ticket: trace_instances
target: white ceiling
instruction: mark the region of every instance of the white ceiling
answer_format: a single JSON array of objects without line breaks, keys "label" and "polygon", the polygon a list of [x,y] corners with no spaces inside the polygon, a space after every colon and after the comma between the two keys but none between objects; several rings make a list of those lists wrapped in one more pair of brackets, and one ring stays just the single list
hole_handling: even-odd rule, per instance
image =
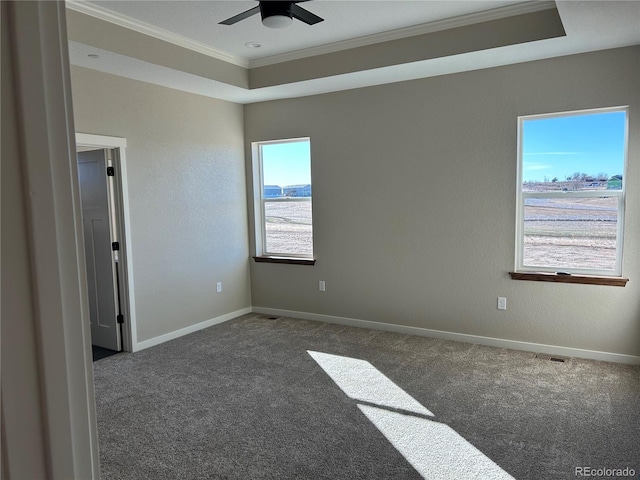
[{"label": "white ceiling", "polygon": [[[276,30],[263,27],[257,14],[232,26],[218,25],[220,21],[258,5],[255,1],[234,0],[230,1],[143,0],[139,1],[68,1],[69,8],[194,50],[245,68],[251,68],[396,39],[546,8],[553,8],[554,2],[528,2],[501,0],[445,1],[419,0],[370,1],[366,0],[317,0],[299,5],[324,18],[324,22],[311,26],[295,20],[291,26]],[[70,42],[71,60],[73,64],[214,97],[244,103],[312,94],[424,77],[616,47],[640,44],[640,0],[622,1],[586,1],[571,0],[555,2],[567,36],[439,58],[314,79],[255,89],[242,88],[148,62],[120,53],[110,52],[84,43]],[[244,45],[248,42],[260,42],[262,47],[251,49]],[[86,57],[90,52],[100,55],[99,59]]]}]

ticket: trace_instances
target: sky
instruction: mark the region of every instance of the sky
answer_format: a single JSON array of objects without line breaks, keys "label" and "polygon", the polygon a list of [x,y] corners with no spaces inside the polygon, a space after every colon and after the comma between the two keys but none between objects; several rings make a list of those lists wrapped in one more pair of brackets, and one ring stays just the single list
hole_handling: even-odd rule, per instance
[{"label": "sky", "polygon": [[263,175],[263,179],[264,185],[275,185],[282,186],[305,184],[311,184],[310,159],[310,146],[308,141],[265,144],[262,145]]},{"label": "sky", "polygon": [[609,177],[623,174],[626,119],[626,111],[615,111],[525,120],[523,135],[523,181],[544,181],[546,176],[549,182],[555,177],[562,181],[575,172],[583,172],[595,177],[598,173],[607,173]]}]

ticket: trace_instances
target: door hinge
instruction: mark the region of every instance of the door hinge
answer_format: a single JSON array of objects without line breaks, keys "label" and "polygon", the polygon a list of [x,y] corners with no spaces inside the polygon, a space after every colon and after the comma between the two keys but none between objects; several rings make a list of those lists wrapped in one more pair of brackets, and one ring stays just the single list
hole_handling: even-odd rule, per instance
[{"label": "door hinge", "polygon": [[119,324],[123,324],[124,322],[124,316],[122,314],[118,314],[120,315],[117,315],[117,323]]},{"label": "door hinge", "polygon": [[115,251],[119,251],[120,249],[120,247],[119,242],[112,242],[112,250]]},{"label": "door hinge", "polygon": [[110,166],[106,168],[107,174],[107,176],[114,176],[115,174],[114,167]]}]

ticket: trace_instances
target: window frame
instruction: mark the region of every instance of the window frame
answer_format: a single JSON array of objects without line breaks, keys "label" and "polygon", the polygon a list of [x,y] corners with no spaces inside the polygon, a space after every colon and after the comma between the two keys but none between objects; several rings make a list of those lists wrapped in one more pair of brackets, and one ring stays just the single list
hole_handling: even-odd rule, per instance
[{"label": "window frame", "polygon": [[[306,265],[315,263],[314,257],[313,236],[313,216],[312,219],[312,250],[311,254],[283,252],[269,252],[266,247],[267,243],[265,204],[266,200],[264,194],[264,175],[262,146],[267,145],[308,142],[310,149],[310,137],[298,137],[292,138],[252,142],[253,191],[254,209],[255,243],[255,260],[260,262],[275,263],[286,263]],[[311,202],[313,205],[313,188],[311,195]],[[308,162],[311,164],[311,157]]]},{"label": "window frame", "polygon": [[[629,132],[629,106],[624,106],[599,108],[540,114],[518,116],[517,155],[516,227],[515,232],[515,273],[535,273],[539,272],[547,274],[560,272],[572,275],[584,275],[588,276],[622,278],[622,267],[624,236],[624,224],[627,177],[626,173],[628,160]],[[524,123],[528,120],[596,114],[610,112],[625,112],[624,137],[624,147],[622,173],[623,177],[621,190],[607,190],[605,195],[600,191],[523,192],[523,145]],[[533,266],[524,265],[524,210],[526,198],[593,198],[595,197],[613,197],[618,199],[616,239],[616,257],[615,266],[613,270],[601,269]]]}]

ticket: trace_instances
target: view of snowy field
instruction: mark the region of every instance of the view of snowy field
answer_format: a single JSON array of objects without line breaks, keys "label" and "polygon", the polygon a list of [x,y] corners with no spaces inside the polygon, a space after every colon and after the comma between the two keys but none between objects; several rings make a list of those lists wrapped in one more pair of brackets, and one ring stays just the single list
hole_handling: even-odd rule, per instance
[{"label": "view of snowy field", "polygon": [[525,201],[524,214],[524,235],[523,256],[524,264],[529,265],[572,268],[614,269],[616,258],[617,218],[618,214],[617,197],[602,197],[585,198],[530,198]]},{"label": "view of snowy field", "polygon": [[266,250],[270,252],[313,255],[312,219],[312,203],[309,197],[301,198],[284,198],[265,200]]}]

